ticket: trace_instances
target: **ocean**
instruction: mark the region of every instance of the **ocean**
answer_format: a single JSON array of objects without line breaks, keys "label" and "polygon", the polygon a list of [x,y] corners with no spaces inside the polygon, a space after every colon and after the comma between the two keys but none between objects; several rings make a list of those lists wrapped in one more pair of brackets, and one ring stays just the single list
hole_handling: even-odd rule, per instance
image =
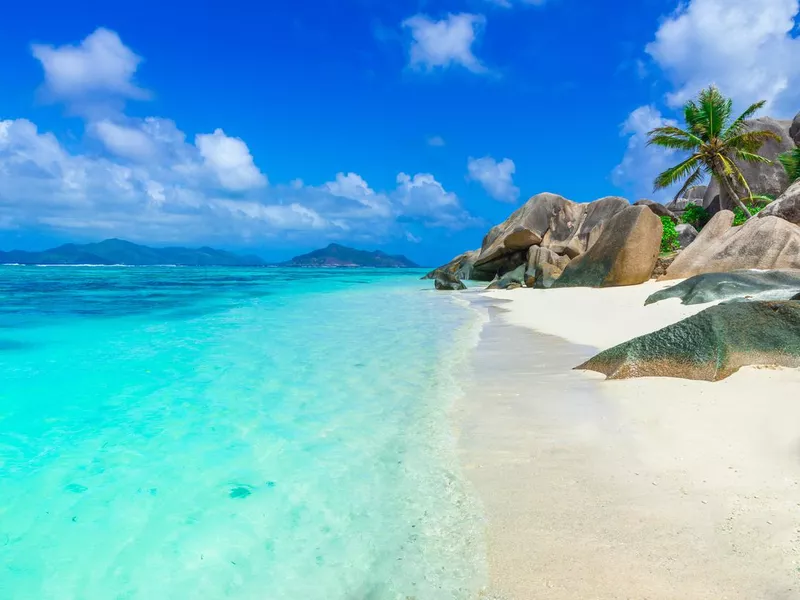
[{"label": "ocean", "polygon": [[4,600],[214,599],[313,600],[458,600],[475,598],[486,580],[484,529],[480,508],[460,471],[449,413],[460,392],[459,373],[479,335],[483,315],[453,296],[434,292],[418,270],[64,267],[0,267],[0,597]]}]

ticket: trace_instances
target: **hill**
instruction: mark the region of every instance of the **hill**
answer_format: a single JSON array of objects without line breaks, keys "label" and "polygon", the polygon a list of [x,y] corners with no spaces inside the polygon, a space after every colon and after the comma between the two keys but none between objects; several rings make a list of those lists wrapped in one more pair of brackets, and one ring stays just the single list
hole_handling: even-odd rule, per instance
[{"label": "hill", "polygon": [[130,265],[143,266],[166,265],[195,266],[260,266],[266,263],[257,256],[240,256],[229,252],[206,247],[195,249],[179,247],[153,248],[117,239],[110,239],[98,243],[84,244],[67,244],[39,252],[33,252],[14,250],[7,252],[0,251],[0,264],[34,264],[67,265],[89,264],[96,265]]},{"label": "hill", "polygon": [[417,268],[417,265],[404,256],[398,255],[389,255],[380,251],[371,252],[350,248],[337,244],[331,244],[325,248],[317,250],[304,255],[298,256],[280,266],[303,267],[367,267],[390,268]]}]

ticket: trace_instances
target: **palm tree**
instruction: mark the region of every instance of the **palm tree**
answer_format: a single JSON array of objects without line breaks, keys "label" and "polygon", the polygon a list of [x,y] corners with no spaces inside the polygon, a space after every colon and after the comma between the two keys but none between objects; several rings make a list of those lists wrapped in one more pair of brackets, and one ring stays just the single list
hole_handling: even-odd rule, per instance
[{"label": "palm tree", "polygon": [[796,148],[780,155],[779,159],[785,170],[789,178],[790,184],[800,179],[800,148]]},{"label": "palm tree", "polygon": [[685,130],[674,126],[659,127],[649,132],[648,144],[691,153],[687,159],[658,175],[654,182],[655,190],[663,189],[681,181],[683,185],[676,195],[676,199],[682,196],[688,188],[698,183],[707,175],[716,179],[727,196],[750,218],[751,214],[736,189],[746,189],[746,197],[752,199],[753,195],[747,182],[736,161],[756,163],[772,163],[768,159],[756,153],[768,139],[781,140],[774,133],[767,131],[749,131],[746,121],[765,105],[764,101],[753,104],[736,119],[732,121],[732,100],[724,97],[714,85],[701,91],[697,100],[688,101],[684,107]]}]

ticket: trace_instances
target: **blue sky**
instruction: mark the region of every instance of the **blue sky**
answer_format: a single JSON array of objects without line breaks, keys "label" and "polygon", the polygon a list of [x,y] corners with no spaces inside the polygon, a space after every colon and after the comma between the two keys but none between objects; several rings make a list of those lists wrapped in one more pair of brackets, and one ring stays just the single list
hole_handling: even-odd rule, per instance
[{"label": "blue sky", "polygon": [[790,118],[800,109],[800,45],[797,39],[798,0],[640,0],[610,4],[577,0],[473,0],[425,1],[331,0],[312,2],[164,2],[108,3],[82,1],[19,3],[6,7],[0,33],[0,248],[38,248],[64,241],[93,241],[114,236],[152,244],[210,245],[257,252],[270,259],[282,259],[333,241],[405,254],[429,265],[479,245],[484,232],[536,192],[551,191],[582,202],[608,195],[650,198],[652,177],[674,158],[643,147],[646,131],[676,116],[675,108],[700,87],[715,82],[740,105],[766,98],[769,115]]}]

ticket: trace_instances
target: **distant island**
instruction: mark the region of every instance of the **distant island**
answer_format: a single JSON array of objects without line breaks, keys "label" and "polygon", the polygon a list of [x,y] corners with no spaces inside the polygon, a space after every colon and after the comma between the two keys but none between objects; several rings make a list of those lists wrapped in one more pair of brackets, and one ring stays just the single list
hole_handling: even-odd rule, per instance
[{"label": "distant island", "polygon": [[367,267],[390,268],[418,268],[418,265],[402,255],[389,255],[380,251],[371,252],[355,249],[332,243],[324,249],[320,249],[294,258],[280,265],[290,267]]},{"label": "distant island", "polygon": [[0,264],[13,264],[78,265],[82,264],[101,265],[154,266],[159,265],[200,266],[263,266],[267,263],[257,256],[242,256],[208,247],[194,249],[179,247],[153,248],[118,239],[109,239],[98,243],[82,244],[67,244],[39,252],[33,252],[14,250],[7,252],[0,251]]},{"label": "distant island", "polygon": [[284,263],[269,263],[254,255],[241,255],[208,247],[196,249],[180,247],[154,248],[118,239],[109,239],[98,243],[82,244],[66,244],[43,251],[0,251],[0,264],[41,265],[110,265],[143,266],[173,265],[182,266],[268,266],[291,267],[367,267],[390,268],[419,268],[416,264],[403,256],[393,256],[380,251],[370,252],[355,249],[336,244],[296,257]]}]

